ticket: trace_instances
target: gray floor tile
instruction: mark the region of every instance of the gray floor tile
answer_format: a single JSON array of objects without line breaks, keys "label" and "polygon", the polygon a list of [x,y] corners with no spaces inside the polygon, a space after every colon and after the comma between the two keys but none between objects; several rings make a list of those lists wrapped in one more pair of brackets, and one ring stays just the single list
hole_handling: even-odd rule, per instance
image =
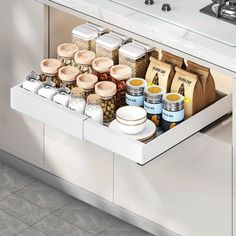
[{"label": "gray floor tile", "polygon": [[57,190],[39,182],[35,181],[34,182],[17,192],[16,193],[16,194],[33,203],[51,212],[61,207],[72,200],[73,199],[69,196],[61,192],[57,191]]},{"label": "gray floor tile", "polygon": [[11,195],[11,196],[0,202],[0,209],[5,212],[19,219],[27,224],[31,225],[40,220],[49,214],[49,212],[35,205],[28,201],[27,201],[16,195]]},{"label": "gray floor tile", "polygon": [[0,186],[4,187],[6,189],[11,192],[14,192],[20,189],[26,185],[33,181],[34,180],[30,177],[22,173],[17,171],[12,168],[7,166],[7,165],[0,163]]},{"label": "gray floor tile", "polygon": [[49,215],[41,221],[32,226],[39,230],[47,235],[52,236],[91,236],[89,233],[73,225],[54,215]]},{"label": "gray floor tile", "polygon": [[11,216],[4,212],[0,210],[0,235],[3,236],[11,236],[15,235],[23,230],[28,227],[27,225]]},{"label": "gray floor tile", "polygon": [[12,193],[5,189],[6,188],[0,187],[0,201],[11,195]]},{"label": "gray floor tile", "polygon": [[31,227],[28,228],[20,233],[16,235],[19,236],[46,236],[45,234],[39,231],[38,230]]},{"label": "gray floor tile", "polygon": [[71,223],[80,227],[84,229],[94,235],[96,235],[101,232],[108,228],[119,221],[120,220],[98,209],[83,202],[78,200],[75,200],[53,213],[58,216],[63,218]]},{"label": "gray floor tile", "polygon": [[120,223],[116,224],[103,232],[104,233],[99,234],[99,236],[153,236],[153,235],[135,227],[124,222],[118,222]]}]

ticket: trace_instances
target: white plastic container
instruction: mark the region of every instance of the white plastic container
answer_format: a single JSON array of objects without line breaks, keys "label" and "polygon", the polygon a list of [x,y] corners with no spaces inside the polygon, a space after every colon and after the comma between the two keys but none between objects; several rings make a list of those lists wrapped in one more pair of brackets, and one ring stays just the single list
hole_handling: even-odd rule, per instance
[{"label": "white plastic container", "polygon": [[123,42],[123,44],[125,44],[129,42],[131,42],[132,39],[130,37],[120,34],[116,32],[110,32],[110,34],[115,36],[121,38]]},{"label": "white plastic container", "polygon": [[53,81],[48,81],[46,82],[45,82],[42,88],[38,90],[38,95],[45,98],[49,100],[53,100],[53,98],[57,93],[58,89],[55,87],[55,83],[51,82]]},{"label": "white plastic container", "polygon": [[28,75],[26,79],[27,80],[22,83],[22,88],[24,88],[24,89],[37,94],[38,90],[43,87],[43,82],[39,80],[40,77],[33,71],[32,70],[31,74]]},{"label": "white plastic container", "polygon": [[59,89],[58,90],[57,94],[53,97],[53,101],[56,103],[65,107],[68,107],[69,102],[71,98],[70,93],[70,89],[66,87],[63,87]]}]

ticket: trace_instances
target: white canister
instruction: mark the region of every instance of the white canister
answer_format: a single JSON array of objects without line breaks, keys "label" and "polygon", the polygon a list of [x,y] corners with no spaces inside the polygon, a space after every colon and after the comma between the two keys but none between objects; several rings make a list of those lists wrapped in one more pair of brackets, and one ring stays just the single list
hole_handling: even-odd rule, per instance
[{"label": "white canister", "polygon": [[26,79],[27,80],[22,83],[22,88],[24,88],[24,89],[37,94],[38,90],[43,87],[43,82],[39,80],[40,78],[39,74],[38,76],[33,70],[31,73],[31,74],[28,75]]}]

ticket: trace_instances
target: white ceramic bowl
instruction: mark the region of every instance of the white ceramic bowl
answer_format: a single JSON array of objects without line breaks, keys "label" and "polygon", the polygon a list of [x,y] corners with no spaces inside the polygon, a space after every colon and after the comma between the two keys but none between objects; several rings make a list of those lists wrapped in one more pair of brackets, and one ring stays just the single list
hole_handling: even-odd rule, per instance
[{"label": "white ceramic bowl", "polygon": [[143,131],[146,125],[146,120],[143,122],[139,124],[135,125],[129,125],[121,123],[117,120],[117,125],[121,132],[122,131],[124,133],[133,135],[136,134],[137,134]]}]

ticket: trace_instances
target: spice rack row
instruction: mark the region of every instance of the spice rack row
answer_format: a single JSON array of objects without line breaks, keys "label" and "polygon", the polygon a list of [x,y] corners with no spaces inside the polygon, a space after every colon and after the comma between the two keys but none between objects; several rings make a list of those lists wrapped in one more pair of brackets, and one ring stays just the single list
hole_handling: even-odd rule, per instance
[{"label": "spice rack row", "polygon": [[65,107],[63,107],[53,102],[43,98],[24,89],[23,89],[20,84],[11,89],[11,106],[13,109],[60,130],[77,138],[88,141],[93,143],[129,159],[141,165],[143,165],[155,158],[202,129],[232,111],[232,94],[224,94],[217,90],[217,101],[211,105],[199,112],[172,129],[162,134],[146,144],[135,140],[124,134],[119,134],[105,126],[102,125],[92,120],[85,115],[81,115]]}]

